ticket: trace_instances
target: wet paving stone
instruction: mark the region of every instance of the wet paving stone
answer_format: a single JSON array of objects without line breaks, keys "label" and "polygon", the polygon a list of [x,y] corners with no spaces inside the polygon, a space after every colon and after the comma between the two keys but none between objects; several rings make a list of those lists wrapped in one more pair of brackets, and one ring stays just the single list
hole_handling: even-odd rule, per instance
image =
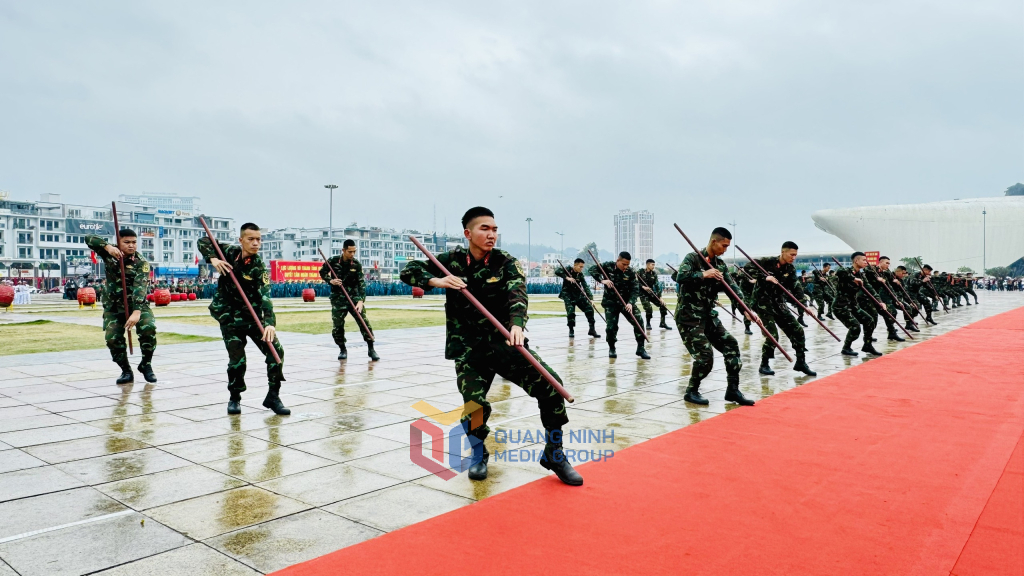
[{"label": "wet paving stone", "polygon": [[[249,575],[272,571],[456,509],[533,481],[559,483],[532,459],[497,460],[498,450],[537,454],[543,447],[542,437],[509,443],[510,435],[542,432],[537,403],[511,382],[496,377],[488,396],[492,404],[489,478],[475,483],[462,473],[446,481],[411,461],[413,456],[433,458],[434,442],[424,433],[411,449],[410,424],[420,420],[449,432],[454,424],[436,420],[461,406],[453,362],[443,359],[444,327],[418,329],[379,331],[381,362],[366,362],[360,341],[351,343],[352,360],[339,363],[330,335],[281,334],[288,353],[282,397],[294,414],[280,417],[260,406],[268,385],[255,377],[243,397],[243,415],[226,415],[225,352],[220,342],[159,347],[154,363],[161,382],[114,386],[116,371],[105,350],[70,351],[62,354],[0,357],[0,540],[17,537],[0,545],[0,574],[196,575],[201,574]],[[568,430],[589,430],[599,435],[566,439],[566,448],[583,452],[618,451],[742,407],[725,401],[726,374],[720,354],[700,389],[711,405],[698,407],[683,400],[692,366],[676,331],[653,330],[649,361],[639,360],[624,346],[618,359],[608,359],[606,340],[568,339],[563,319],[534,319],[529,323],[531,344],[558,373],[578,400],[567,406]],[[742,323],[723,322],[741,345],[740,389],[756,400],[783,394],[872,359],[841,357],[838,345],[815,324],[807,329],[809,363],[818,377],[800,375],[779,355],[771,363],[777,374],[771,378],[758,375],[762,337],[742,335]],[[1018,295],[983,294],[983,305],[936,316],[940,326],[923,328],[919,342],[1022,304]],[[888,354],[913,344],[882,341],[877,346]],[[427,415],[412,406],[421,401],[434,407]],[[452,446],[447,443],[438,448],[445,463]],[[846,332],[837,321],[825,321],[841,336]]]}]

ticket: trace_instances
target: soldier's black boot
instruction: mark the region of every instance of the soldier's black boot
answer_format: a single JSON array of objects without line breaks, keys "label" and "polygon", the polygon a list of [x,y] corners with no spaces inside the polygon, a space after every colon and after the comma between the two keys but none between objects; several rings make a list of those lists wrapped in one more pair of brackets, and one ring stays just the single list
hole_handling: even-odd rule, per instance
[{"label": "soldier's black boot", "polygon": [[[555,473],[558,478],[564,483],[571,486],[580,486],[584,483],[582,476],[576,472],[565,456],[562,443],[562,433],[560,429],[547,430],[548,441],[545,447],[543,455],[539,462],[542,467]],[[557,438],[557,442],[553,441]]]},{"label": "soldier's black boot", "polygon": [[691,382],[687,388],[684,397],[685,402],[701,405],[709,405],[709,401],[703,397],[699,392],[699,383],[695,383]]},{"label": "soldier's black boot", "polygon": [[471,480],[480,481],[486,479],[488,471],[487,466],[489,457],[489,453],[485,446],[483,447],[483,452],[481,460],[472,464],[468,470],[468,476]]},{"label": "soldier's black boot", "polygon": [[919,328],[909,321],[905,324],[905,329],[909,331],[916,332],[920,332]]},{"label": "soldier's black boot", "polygon": [[236,392],[231,392],[227,409],[227,413],[230,415],[237,415],[241,413],[240,401],[241,399],[240,393]]},{"label": "soldier's black boot", "polygon": [[574,338],[575,334],[574,333],[574,327],[573,325],[569,325],[569,336],[570,338]]},{"label": "soldier's black boot", "polygon": [[120,385],[125,384],[134,383],[134,375],[130,365],[126,360],[122,362],[118,363],[119,367],[123,370],[121,376],[116,379],[116,384]]},{"label": "soldier's black boot", "polygon": [[345,345],[341,345],[343,346],[340,346],[340,350],[339,354],[337,358],[339,360],[343,360],[347,359],[347,349]]},{"label": "soldier's black boot", "polygon": [[608,354],[609,358],[617,358],[616,348],[615,347],[615,343],[611,342],[609,342],[609,350]]},{"label": "soldier's black boot", "polygon": [[758,370],[759,374],[766,375],[770,376],[776,373],[770,368],[769,364],[770,358],[767,356],[762,356],[761,364]]},{"label": "soldier's black boot", "polygon": [[906,340],[898,335],[895,330],[890,330],[887,337],[888,341],[893,341],[902,342]]},{"label": "soldier's black boot", "polygon": [[817,319],[820,321],[824,321],[825,319],[820,312],[820,309],[817,315]]},{"label": "soldier's black boot", "polygon": [[262,405],[267,408],[272,410],[277,415],[291,415],[291,410],[285,407],[279,397],[280,384],[271,384],[268,390],[267,396],[264,400]]},{"label": "soldier's black boot", "polygon": [[744,332],[747,335],[752,335],[753,333],[750,328],[750,323],[748,320],[744,320],[745,329]]},{"label": "soldier's black boot", "polygon": [[595,328],[595,324],[592,320],[589,325],[589,329],[588,336],[595,338],[599,338],[601,337],[597,332]]},{"label": "soldier's black boot", "polygon": [[660,323],[659,328],[666,329],[670,329],[666,322],[666,315],[662,314]]},{"label": "soldier's black boot", "polygon": [[739,379],[738,375],[727,375],[727,388],[724,400],[736,403],[743,406],[753,406],[755,402],[745,397],[739,389]]},{"label": "soldier's black boot", "polygon": [[841,354],[843,355],[855,357],[859,356],[859,354],[847,345],[841,350]]},{"label": "soldier's black boot", "polygon": [[876,355],[874,356],[879,356],[883,355],[881,352],[876,350],[870,342],[864,344],[862,348],[862,352],[869,354]]},{"label": "soldier's black boot", "polygon": [[644,345],[644,340],[638,338],[637,342],[637,346],[636,355],[643,359],[647,360],[651,358],[647,352]]},{"label": "soldier's black boot", "polygon": [[373,361],[377,361],[381,359],[375,351],[373,342],[367,342],[368,352],[368,357]]},{"label": "soldier's black boot", "polygon": [[803,354],[797,354],[796,362],[792,368],[796,371],[801,372],[808,376],[817,376],[816,372],[812,370],[806,362],[805,358]]},{"label": "soldier's black boot", "polygon": [[138,369],[148,383],[157,383],[157,378],[153,371],[151,362],[152,358],[152,354],[144,354],[141,362],[138,366]]},{"label": "soldier's black boot", "polygon": [[649,333],[652,329],[651,322],[652,318],[652,314],[648,314],[646,317],[646,329]]},{"label": "soldier's black boot", "polygon": [[835,320],[835,318],[831,311],[829,311],[825,316],[830,319]]},{"label": "soldier's black boot", "polygon": [[800,315],[798,318],[798,322],[801,326],[806,327],[808,327],[804,320],[803,315]]},{"label": "soldier's black boot", "polygon": [[937,325],[937,322],[934,321],[931,313],[929,313],[925,319],[926,323],[933,325]]}]

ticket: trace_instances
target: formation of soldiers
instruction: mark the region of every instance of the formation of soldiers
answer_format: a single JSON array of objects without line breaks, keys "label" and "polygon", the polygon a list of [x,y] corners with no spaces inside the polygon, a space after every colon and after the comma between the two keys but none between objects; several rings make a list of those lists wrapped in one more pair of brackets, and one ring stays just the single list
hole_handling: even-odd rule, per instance
[{"label": "formation of soldiers", "polygon": [[[672,322],[693,362],[684,401],[698,405],[710,404],[700,393],[701,383],[713,369],[714,349],[722,354],[726,370],[726,401],[746,406],[755,404],[738,389],[742,361],[737,341],[721,323],[716,308],[742,314],[746,335],[755,323],[765,334],[758,373],[767,377],[775,374],[770,365],[777,349],[788,355],[778,342],[780,332],[787,337],[795,354],[794,370],[816,376],[807,361],[803,314],[807,312],[827,330],[825,319],[839,320],[847,329],[841,354],[879,356],[873,333],[881,316],[890,341],[904,342],[899,332],[920,332],[918,321],[935,326],[933,314],[939,308],[969,306],[978,302],[973,275],[937,273],[926,263],[912,273],[904,265],[893,267],[885,255],[872,267],[863,252],[852,253],[850,267],[825,265],[799,277],[794,266],[800,248],[793,242],[783,242],[779,255],[756,259],[731,271],[722,258],[733,241],[728,228],[713,229],[705,247],[687,254],[672,275],[677,297]],[[466,212],[462,221],[468,248],[459,247],[436,256],[436,261],[412,261],[402,270],[401,281],[415,288],[446,288],[446,358],[455,362],[457,386],[465,402],[461,424],[474,449],[468,477],[477,481],[487,477],[488,453],[485,445],[491,408],[486,396],[496,374],[516,384],[537,401],[547,438],[540,465],[552,471],[566,484],[578,486],[584,481],[563,455],[562,430],[568,420],[560,377],[529,346],[524,331],[529,316],[526,277],[518,259],[495,247],[498,227],[492,211],[478,206]],[[291,414],[280,398],[284,351],[277,335],[268,269],[259,255],[262,238],[257,224],[242,224],[237,245],[220,244],[205,236],[196,243],[200,253],[220,274],[209,310],[219,324],[228,356],[228,414],[240,414],[241,395],[246,389],[246,343],[251,339],[265,359],[268,389],[263,406],[282,416]],[[640,360],[652,359],[646,348],[655,308],[660,312],[659,329],[670,329],[663,287],[652,259],[636,270],[629,252],[620,252],[615,260],[588,265],[582,258],[558,269],[570,338],[574,338],[578,308],[588,322],[587,337],[601,339],[594,320],[603,318],[609,358],[616,358],[619,321],[630,323]],[[143,359],[137,368],[148,382],[157,382],[151,363],[156,345],[156,324],[145,295],[149,292],[149,264],[137,251],[136,233],[125,228],[116,247],[99,236],[88,236],[85,243],[105,260],[104,329],[112,359],[122,370],[118,385],[135,381],[126,351],[125,333],[135,327]],[[339,348],[338,360],[347,360],[345,322],[348,315],[355,317],[371,361],[379,361],[372,328],[365,309],[366,280],[354,240],[345,240],[342,253],[326,259],[319,274],[330,287],[334,341]],[[599,311],[586,277],[604,286]],[[718,301],[723,291],[731,302],[731,311]],[[507,333],[497,331],[491,321],[504,325]],[[124,263],[125,297],[119,260]],[[462,294],[464,290],[473,295],[478,305]],[[861,339],[860,352],[852,347]]]}]

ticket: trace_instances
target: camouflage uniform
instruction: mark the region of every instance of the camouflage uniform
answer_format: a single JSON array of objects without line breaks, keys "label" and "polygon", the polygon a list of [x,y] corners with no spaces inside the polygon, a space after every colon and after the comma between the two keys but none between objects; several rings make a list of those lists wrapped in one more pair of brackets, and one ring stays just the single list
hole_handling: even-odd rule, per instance
[{"label": "camouflage uniform", "polygon": [[[627,267],[625,271],[619,270],[613,261],[603,262],[601,267],[605,270],[625,302],[631,305],[635,315],[637,308],[637,299],[639,295],[639,288],[635,270]],[[620,314],[624,316],[629,315],[611,288],[606,287],[603,293],[601,304],[605,314],[607,343],[613,346],[617,340],[618,323]],[[588,274],[599,282],[602,282],[606,279],[596,264],[589,267]],[[633,329],[638,346],[643,346],[647,336],[634,324]],[[627,316],[627,323],[632,323]]]},{"label": "camouflage uniform", "polygon": [[908,292],[917,304],[920,310],[924,312],[926,321],[933,322],[932,315],[933,311],[931,301],[934,296],[927,284],[923,279],[924,277],[921,272],[905,275],[905,286]]},{"label": "camouflage uniform", "polygon": [[975,280],[972,278],[965,278],[964,283],[964,290],[966,294],[973,296],[975,300],[976,305],[978,301],[977,295],[974,289],[974,284]]},{"label": "camouflage uniform", "polygon": [[[639,300],[645,312],[646,324],[647,328],[651,329],[651,322],[653,315],[653,308],[652,303],[658,305],[661,313],[661,324],[665,326],[665,321],[668,311],[666,307],[656,303],[661,301],[660,297],[663,292],[663,286],[659,280],[657,270],[649,271],[645,268],[637,271],[638,277],[644,282],[640,284],[639,293]],[[653,296],[642,288],[646,284],[654,294]]]},{"label": "camouflage uniform", "polygon": [[[285,380],[283,373],[284,350],[277,338],[272,343],[283,363],[276,363],[269,348],[229,275],[221,275],[209,309],[212,316],[218,321],[229,357],[227,372],[228,378],[228,390],[237,395],[246,390],[244,377],[246,370],[246,337],[250,338],[266,358],[268,380],[272,389],[280,387],[280,383]],[[257,315],[264,326],[275,326],[276,320],[270,295],[269,273],[259,254],[242,259],[242,251],[239,246],[219,244],[227,263],[233,266],[234,274]],[[208,263],[219,257],[209,237],[203,237],[197,241],[197,247]]]},{"label": "camouflage uniform", "polygon": [[[338,255],[330,258],[320,269],[320,276],[328,283],[332,280],[331,269],[338,275],[354,304],[365,301],[365,280],[361,264],[355,257],[346,262],[342,256]],[[333,324],[332,335],[335,342],[340,348],[345,348],[346,339],[345,334],[345,320],[348,314],[352,311],[341,287],[330,284],[331,291],[330,298],[332,309],[332,320]],[[363,326],[357,322],[361,335],[366,343],[372,342],[371,336]],[[371,332],[372,330],[364,310],[359,314]]]},{"label": "camouflage uniform", "polygon": [[[793,346],[798,364],[805,360],[806,345],[803,328],[787,307],[788,297],[781,289],[765,280],[766,276],[752,261],[743,268],[748,274],[757,280],[752,292],[751,299],[754,303],[753,309],[760,317],[765,327],[777,341],[779,336],[777,327],[781,327]],[[779,257],[758,258],[757,262],[783,286],[801,301],[805,298],[802,283],[797,281],[795,267],[791,264],[780,264]],[[762,359],[774,359],[775,345],[766,337],[762,346]]]},{"label": "camouflage uniform", "polygon": [[[894,318],[898,307],[895,300],[892,297],[886,287],[892,288],[892,280],[894,276],[891,271],[883,271],[881,268],[869,266],[865,271],[868,280],[877,295],[878,300],[885,305],[889,314],[887,314],[872,304],[872,308],[876,308],[877,314],[881,315],[886,327],[889,337],[897,336]],[[881,282],[884,278],[885,282]]]},{"label": "camouflage uniform", "polygon": [[865,345],[871,345],[871,335],[877,323],[877,313],[871,313],[875,311],[874,305],[869,303],[870,308],[865,310],[864,303],[868,300],[867,296],[863,295],[860,288],[854,279],[858,278],[864,281],[863,285],[870,292],[877,297],[863,273],[854,274],[852,270],[843,268],[836,273],[836,296],[833,306],[834,313],[848,330],[844,343],[844,349],[849,349],[852,344],[860,335],[863,327]]},{"label": "camouflage uniform", "polygon": [[[559,294],[559,298],[563,300],[567,318],[567,324],[570,329],[574,328],[576,315],[575,311],[577,307],[582,311],[592,328],[595,322],[594,311],[592,304],[593,295],[582,272],[578,273],[570,269],[560,267],[555,270],[554,274],[563,280]],[[567,279],[567,272],[577,282],[575,287]]]},{"label": "camouflage uniform", "polygon": [[819,317],[831,313],[833,302],[835,295],[835,291],[831,283],[821,271],[816,270],[812,272],[814,289],[812,295],[818,310]]},{"label": "camouflage uniform", "polygon": [[[547,430],[560,429],[568,420],[563,398],[519,352],[507,344],[504,338],[485,317],[457,290],[446,290],[446,337],[445,358],[455,361],[458,387],[465,403],[474,402],[481,407],[482,425],[466,432],[481,441],[486,438],[490,430],[486,423],[492,410],[486,396],[496,374],[522,387],[529,396],[537,399],[542,423]],[[524,272],[518,260],[501,250],[495,248],[482,260],[474,260],[468,251],[458,247],[436,257],[449,272],[465,281],[469,291],[506,328],[526,326],[528,301]],[[412,261],[401,271],[400,280],[412,286],[428,289],[430,280],[444,274],[430,262]],[[531,353],[560,384],[562,379],[530,349]],[[466,407],[462,418],[463,426],[469,428],[473,409]]]},{"label": "camouflage uniform", "polygon": [[[688,391],[696,392],[702,380],[711,372],[713,365],[713,348],[723,353],[729,386],[738,386],[739,373],[742,366],[738,343],[720,322],[715,308],[721,284],[718,280],[702,278],[705,267],[700,261],[709,255],[704,247],[699,258],[693,251],[685,256],[673,278],[679,284],[680,290],[675,313],[675,320],[684,345],[693,359]],[[743,291],[733,280],[724,261],[717,257],[710,260],[711,265],[722,273],[731,288],[742,298]]]},{"label": "camouflage uniform", "polygon": [[[86,245],[103,259],[108,288],[102,291],[102,301],[104,309],[103,324],[106,344],[111,354],[113,361],[123,368],[128,366],[127,344],[125,336],[125,326],[126,318],[122,293],[120,267],[119,260],[108,253],[105,248],[109,244],[104,238],[94,235],[87,235],[85,241]],[[136,327],[142,358],[141,367],[150,365],[156,345],[156,328],[155,319],[146,297],[148,290],[150,268],[149,263],[137,252],[131,256],[125,256],[125,284],[128,289],[128,304],[131,311],[139,310],[141,315]]]}]

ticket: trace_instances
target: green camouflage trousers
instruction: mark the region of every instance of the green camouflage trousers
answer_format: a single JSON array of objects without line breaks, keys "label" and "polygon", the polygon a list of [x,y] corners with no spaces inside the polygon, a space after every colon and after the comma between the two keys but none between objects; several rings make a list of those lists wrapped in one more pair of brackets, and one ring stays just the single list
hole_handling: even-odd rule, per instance
[{"label": "green camouflage trousers", "polygon": [[[332,336],[335,342],[339,347],[343,347],[346,341],[345,332],[345,320],[351,310],[342,294],[338,299],[331,297],[332,311],[332,324],[333,322]],[[357,320],[356,323],[365,342],[372,342],[369,334]],[[359,314],[371,331],[372,327],[367,319],[365,309]]]},{"label": "green camouflage trousers", "polygon": [[873,305],[870,312],[858,307],[849,307],[843,306],[833,310],[834,314],[848,330],[844,343],[844,349],[850,348],[853,342],[860,336],[863,325],[864,331],[864,345],[869,344],[871,335],[877,323],[877,314],[872,314],[874,311]]},{"label": "green camouflage trousers", "polygon": [[576,308],[578,307],[585,316],[591,325],[595,322],[593,307],[588,300],[581,295],[575,297],[571,297],[563,295],[561,298],[565,307],[567,319],[567,323],[570,328],[574,327],[576,323]]},{"label": "green camouflage trousers", "polygon": [[[619,302],[613,302],[606,300],[601,302],[604,309],[606,324],[606,336],[608,344],[614,344],[617,340],[618,325],[620,314],[624,317],[627,324],[633,326],[634,336],[639,345],[645,341],[645,333],[640,330],[637,326],[633,324],[629,316],[630,315]],[[633,313],[635,316],[638,312],[638,307],[633,307]]]},{"label": "green camouflage trousers", "polygon": [[728,376],[737,376],[742,366],[742,362],[737,341],[723,326],[716,315],[712,313],[705,318],[702,324],[690,325],[680,323],[677,317],[677,326],[684,345],[693,359],[690,381],[690,387],[696,387],[711,372],[713,365],[713,348],[723,354]]},{"label": "green camouflage trousers", "polygon": [[283,366],[284,350],[276,336],[273,344],[283,363],[278,364],[270,353],[268,344],[262,340],[262,334],[257,326],[253,323],[247,324],[222,324],[220,328],[229,357],[229,361],[227,370],[229,391],[241,393],[247,389],[244,378],[247,364],[245,350],[247,337],[253,340],[258,349],[266,357],[268,383],[279,384],[286,379],[283,376]]},{"label": "green camouflage trousers", "polygon": [[[784,304],[779,303],[777,307],[770,307],[758,306],[755,310],[765,327],[778,342],[780,327],[792,344],[798,361],[804,359],[806,349],[804,329],[788,310]],[[762,348],[762,358],[774,358],[776,348],[770,340],[765,338]]]},{"label": "green camouflage trousers", "polygon": [[[490,345],[482,344],[455,362],[458,387],[465,403],[474,402],[481,406],[483,424],[468,433],[484,441],[490,430],[486,423],[492,410],[486,397],[495,376],[499,375],[521,387],[528,395],[536,399],[540,410],[540,417],[544,428],[549,430],[559,428],[568,422],[564,399],[516,349],[501,342]],[[563,380],[533,350],[529,351],[558,382]],[[467,408],[461,419],[465,427],[473,414]]]},{"label": "green camouflage trousers", "polygon": [[[645,291],[641,290],[639,298],[640,303],[644,309],[647,322],[649,324],[653,316],[653,308],[656,304],[655,299],[647,295]],[[663,322],[668,314],[668,310],[663,306],[659,306]]]},{"label": "green camouflage trousers", "polygon": [[831,294],[827,294],[827,290],[822,289],[822,290],[815,289],[815,290],[812,296],[818,311],[818,316],[825,316],[829,311],[833,310]]},{"label": "green camouflage trousers", "polygon": [[[103,327],[105,334],[105,341],[114,362],[120,364],[128,360],[127,349],[127,343],[125,333],[125,324],[126,318],[122,312],[111,312],[105,310],[103,316]],[[151,358],[156,346],[156,328],[155,319],[148,305],[139,309],[141,313],[140,319],[135,329],[144,361]]]}]

